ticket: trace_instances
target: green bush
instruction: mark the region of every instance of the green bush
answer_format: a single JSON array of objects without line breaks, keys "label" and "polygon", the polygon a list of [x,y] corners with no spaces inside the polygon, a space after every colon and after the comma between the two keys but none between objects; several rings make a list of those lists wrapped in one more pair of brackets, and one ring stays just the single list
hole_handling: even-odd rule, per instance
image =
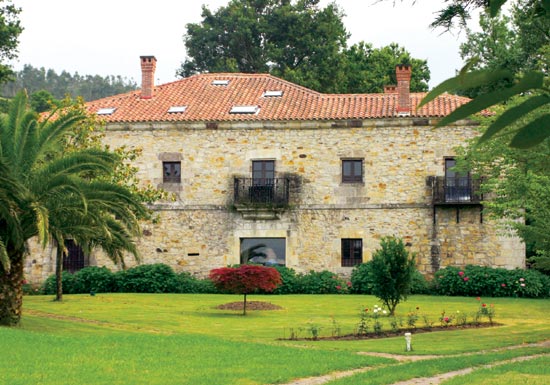
[{"label": "green bush", "polygon": [[174,293],[178,291],[178,279],[176,274],[170,266],[159,263],[157,264],[149,264],[141,265],[122,271],[116,273],[117,284],[120,292],[149,293]]},{"label": "green bush", "polygon": [[118,291],[117,282],[113,273],[108,268],[104,267],[88,266],[74,273],[75,285],[75,291],[79,293],[87,293],[114,292]]},{"label": "green bush", "polygon": [[322,271],[310,271],[299,278],[301,282],[301,292],[305,294],[332,294],[341,293],[347,290],[347,285],[336,275],[332,272],[326,270]]},{"label": "green bush", "polygon": [[388,310],[390,315],[394,315],[395,309],[399,302],[406,299],[411,290],[411,284],[413,275],[416,270],[414,255],[410,256],[401,239],[394,237],[382,237],[380,244],[380,248],[375,251],[373,255],[371,276],[373,281],[372,294],[380,299]]},{"label": "green bush", "polygon": [[357,294],[372,294],[372,290],[374,283],[372,279],[372,261],[367,261],[369,262],[359,264],[353,268],[351,275],[351,292]]},{"label": "green bush", "polygon": [[176,288],[177,293],[195,293],[199,294],[216,293],[220,293],[215,287],[210,279],[200,279],[195,277],[187,272],[182,272],[176,275],[177,289]]},{"label": "green bush", "polygon": [[[62,286],[64,294],[77,294],[79,293],[74,274],[64,271],[62,274]],[[42,292],[45,294],[56,294],[57,290],[56,285],[56,278],[54,273],[48,277],[44,282],[42,286]]]},{"label": "green bush", "polygon": [[412,276],[410,291],[410,294],[429,294],[431,291],[431,287],[430,282],[426,279],[424,275],[417,270],[415,270]]},{"label": "green bush", "polygon": [[532,298],[547,297],[550,295],[550,277],[547,276],[535,270],[529,270],[519,269],[509,270],[501,268],[496,268],[468,265],[463,268],[451,267],[447,267],[436,272],[432,284],[434,294],[455,296],[512,297],[528,297]]},{"label": "green bush", "polygon": [[294,269],[283,266],[275,266],[276,270],[278,271],[280,275],[282,280],[282,284],[271,293],[275,294],[295,294],[302,293],[301,275],[296,274]]}]

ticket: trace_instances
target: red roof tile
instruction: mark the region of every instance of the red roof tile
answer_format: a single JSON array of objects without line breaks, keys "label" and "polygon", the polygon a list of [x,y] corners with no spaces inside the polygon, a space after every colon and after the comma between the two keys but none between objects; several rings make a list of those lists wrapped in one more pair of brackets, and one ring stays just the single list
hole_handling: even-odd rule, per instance
[{"label": "red roof tile", "polygon": [[[270,75],[260,74],[213,73],[196,75],[177,81],[154,87],[154,96],[149,99],[140,99],[140,90],[92,101],[86,104],[89,111],[94,114],[101,108],[117,108],[111,115],[101,115],[102,119],[109,122],[214,121],[271,121],[360,119],[396,117],[397,94],[322,94],[297,85]],[[411,93],[412,117],[441,117],[447,115],[459,106],[468,102],[468,98],[445,94],[417,111],[416,107],[426,93]],[[257,113],[249,114],[235,114],[229,112],[233,106],[259,106]],[[186,106],[185,112],[169,113],[169,108],[176,106]],[[265,91],[283,91],[282,96],[263,96]],[[213,80],[230,80],[227,85],[212,85]]]}]

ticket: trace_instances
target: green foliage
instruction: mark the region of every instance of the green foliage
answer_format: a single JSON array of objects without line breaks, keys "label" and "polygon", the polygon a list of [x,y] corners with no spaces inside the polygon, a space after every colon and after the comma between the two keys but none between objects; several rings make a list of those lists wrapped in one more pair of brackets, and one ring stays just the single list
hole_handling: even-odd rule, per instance
[{"label": "green foliage", "polygon": [[187,272],[182,272],[177,274],[176,280],[177,282],[177,293],[193,293],[198,294],[217,293],[219,292],[214,285],[210,279],[200,279],[194,276]]},{"label": "green foliage", "polygon": [[411,282],[415,269],[415,261],[414,254],[411,258],[406,250],[402,240],[395,237],[385,237],[381,239],[380,248],[374,252],[372,260],[372,278],[373,284],[372,293],[381,300],[388,310],[391,316],[393,316],[398,303],[406,299],[411,289]]},{"label": "green foliage", "polygon": [[362,263],[354,267],[351,274],[351,292],[357,294],[372,294],[372,291],[374,284],[372,272],[373,268],[372,260],[365,263]]},{"label": "green foliage", "polygon": [[550,277],[546,276],[538,271],[517,269],[513,270],[508,270],[500,268],[496,268],[468,265],[462,269],[457,267],[447,267],[436,272],[432,283],[434,293],[439,295],[464,296],[503,297],[507,296],[512,297],[528,297],[533,298],[548,297],[550,293]]},{"label": "green foliage", "polygon": [[411,65],[412,69],[410,88],[412,92],[424,92],[428,90],[428,82],[430,78],[430,72],[426,60],[412,58],[409,52],[395,43],[379,48],[373,48],[372,44],[364,42],[360,42],[343,51],[344,58],[345,58],[342,68],[344,74],[336,92],[343,93],[379,93],[384,92],[384,86],[397,84],[395,73],[395,67],[398,65]]},{"label": "green foliage", "polygon": [[339,277],[332,272],[326,270],[320,271],[314,271],[312,270],[305,274],[300,278],[302,290],[300,291],[304,294],[333,294],[342,293],[342,289],[347,287],[346,283],[342,281]]},{"label": "green foliage", "polygon": [[[473,141],[465,148],[457,148],[458,159],[457,166],[460,170],[470,172],[474,178],[481,178],[482,182],[481,188],[483,193],[491,198],[484,203],[484,215],[508,227],[505,231],[514,230],[526,243],[530,256],[550,249],[550,172],[550,142],[545,140],[526,151],[510,147],[508,143],[521,127],[542,116],[549,116],[550,105],[542,106],[522,117],[514,112],[518,106],[525,106],[538,100],[538,95],[512,99],[505,108],[501,107],[495,116],[482,119],[480,129],[482,133],[488,132],[496,125],[503,129],[490,140],[480,143]],[[509,119],[502,119],[507,114],[514,114],[518,120],[505,126],[499,123]]]},{"label": "green foliage", "polygon": [[294,269],[283,266],[273,266],[279,273],[281,277],[282,284],[272,291],[273,294],[294,294],[301,293],[302,291],[301,275],[297,275]]},{"label": "green foliage", "polygon": [[[62,274],[62,285],[66,294],[76,294],[80,293],[78,290],[78,286],[76,283],[75,275],[64,271]],[[41,291],[45,294],[56,294],[57,290],[56,277],[55,275],[50,275],[43,283]]]},{"label": "green foliage", "polygon": [[[446,80],[429,93],[419,106],[420,107],[444,92],[475,90],[476,96],[472,101],[461,106],[439,122],[437,126],[443,126],[482,112],[489,107],[505,103],[518,96],[525,95],[525,103],[516,106],[491,124],[479,141],[483,143],[505,132],[507,127],[516,126],[508,142],[511,147],[523,149],[532,148],[550,136],[550,115],[547,108],[550,104],[550,93],[548,76],[550,65],[550,33],[550,6],[547,1],[529,0],[521,0],[514,9],[514,20],[520,32],[513,36],[502,23],[485,21],[486,30],[477,36],[477,44],[470,40],[468,48],[473,54],[478,53],[491,52],[490,56],[480,60],[477,56],[472,58],[456,77]],[[504,1],[491,2],[490,16],[494,18]],[[506,47],[509,35],[517,38],[512,55]],[[467,17],[468,13],[463,6],[466,1],[456,0],[457,6]],[[452,19],[453,11],[443,17],[439,17],[438,21]],[[469,71],[477,66],[483,69]],[[512,57],[512,64],[507,60]]]},{"label": "green foliage", "polygon": [[184,40],[188,56],[180,70],[180,75],[187,76],[199,72],[228,72],[263,73],[268,72],[313,89],[329,92],[337,86],[338,80],[335,70],[340,66],[342,58],[340,54],[346,43],[347,33],[342,22],[343,15],[334,3],[329,4],[324,8],[320,8],[317,0],[306,0],[294,2],[279,0],[231,0],[227,6],[222,6],[214,14],[204,5],[202,12],[203,21],[198,24],[188,24]]},{"label": "green foliage", "polygon": [[544,274],[550,276],[550,255],[545,251],[539,250],[536,254],[528,259],[529,266],[533,269],[539,271]]},{"label": "green foliage", "polygon": [[71,74],[63,70],[59,75],[54,69],[36,68],[29,64],[26,64],[21,71],[15,72],[15,78],[11,81],[3,85],[0,89],[0,94],[5,97],[14,97],[20,89],[26,89],[31,95],[45,93],[49,94],[54,100],[61,100],[68,96],[75,98],[80,97],[88,101],[95,100],[109,96],[136,90],[137,85],[133,80],[129,80],[120,76],[81,75],[77,73]]},{"label": "green foliage", "polygon": [[[0,0],[0,62],[4,63],[6,61],[14,59],[17,57],[17,47],[19,42],[18,39],[23,29],[20,23],[19,16],[21,9],[11,4],[10,0],[6,1]],[[0,64],[0,83],[4,83],[12,77],[13,72],[9,65],[4,64]]]},{"label": "green foliage", "polygon": [[186,76],[203,72],[224,72],[269,73],[305,87],[324,93],[357,93],[382,92],[384,86],[395,82],[394,73],[396,64],[412,64],[413,69],[411,87],[413,91],[425,91],[430,76],[426,61],[412,58],[406,50],[395,44],[380,48],[373,48],[370,44],[362,42],[346,49],[348,35],[342,21],[344,15],[334,2],[320,8],[318,0],[289,1],[285,0],[231,0],[227,6],[221,7],[214,13],[204,5],[202,12],[203,21],[186,25],[187,31],[184,40],[188,56],[179,71],[179,75]]},{"label": "green foliage", "polygon": [[75,293],[101,293],[114,292],[118,291],[117,282],[113,273],[107,267],[101,267],[89,266],[91,267],[86,267],[74,273],[74,282],[75,288],[73,289]]},{"label": "green foliage", "polygon": [[120,271],[116,273],[116,278],[119,290],[122,292],[145,293],[174,293],[178,291],[178,281],[176,273],[167,265],[159,263],[155,264],[140,265],[129,269]]}]

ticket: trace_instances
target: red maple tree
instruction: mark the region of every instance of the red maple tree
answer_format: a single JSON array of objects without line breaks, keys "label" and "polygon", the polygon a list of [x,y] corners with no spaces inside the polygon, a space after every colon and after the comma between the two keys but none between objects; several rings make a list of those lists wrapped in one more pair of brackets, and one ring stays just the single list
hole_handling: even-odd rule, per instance
[{"label": "red maple tree", "polygon": [[224,267],[211,270],[209,276],[214,285],[220,290],[236,294],[244,294],[243,315],[246,315],[246,303],[247,295],[255,292],[259,290],[270,292],[277,288],[282,282],[279,272],[274,268],[255,265],[243,265],[236,267]]}]

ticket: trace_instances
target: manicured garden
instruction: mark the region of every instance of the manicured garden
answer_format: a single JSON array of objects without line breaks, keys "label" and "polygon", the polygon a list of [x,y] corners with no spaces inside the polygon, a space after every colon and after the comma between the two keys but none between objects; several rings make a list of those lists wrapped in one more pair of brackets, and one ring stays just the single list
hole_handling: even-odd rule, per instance
[{"label": "manicured garden", "polygon": [[[412,333],[413,352],[406,352],[403,336],[352,340],[287,340],[292,329],[309,338],[313,327],[323,335],[356,331],[366,308],[373,310],[379,301],[372,295],[250,295],[248,300],[267,302],[280,306],[282,310],[264,311],[249,310],[247,317],[240,311],[218,310],[217,305],[242,300],[240,295],[214,294],[97,294],[64,295],[64,302],[54,302],[51,296],[26,296],[21,328],[0,328],[0,349],[9,353],[10,360],[0,360],[1,384],[262,384],[289,383],[292,379],[315,376],[357,368],[370,368],[364,372],[327,382],[331,384],[384,384],[497,362],[517,357],[550,352],[550,347],[528,347],[527,343],[550,340],[550,325],[547,321],[550,305],[548,299],[457,297],[414,295],[398,305],[395,316],[406,324],[412,312],[419,315],[416,327],[420,327],[424,316],[439,325],[443,313],[454,316],[450,324],[456,324],[459,314],[464,313],[473,318],[483,304],[494,310],[494,321],[502,326]],[[448,383],[503,383],[505,377],[533,379],[533,384],[548,383],[550,375],[541,357],[520,365],[512,362],[491,370],[479,370],[462,382],[456,378]],[[441,357],[412,362],[400,362],[391,358],[359,354],[359,352],[376,352],[410,356],[435,354]],[[390,319],[381,313],[383,329],[391,329]],[[522,344],[520,349],[501,349]]]}]

